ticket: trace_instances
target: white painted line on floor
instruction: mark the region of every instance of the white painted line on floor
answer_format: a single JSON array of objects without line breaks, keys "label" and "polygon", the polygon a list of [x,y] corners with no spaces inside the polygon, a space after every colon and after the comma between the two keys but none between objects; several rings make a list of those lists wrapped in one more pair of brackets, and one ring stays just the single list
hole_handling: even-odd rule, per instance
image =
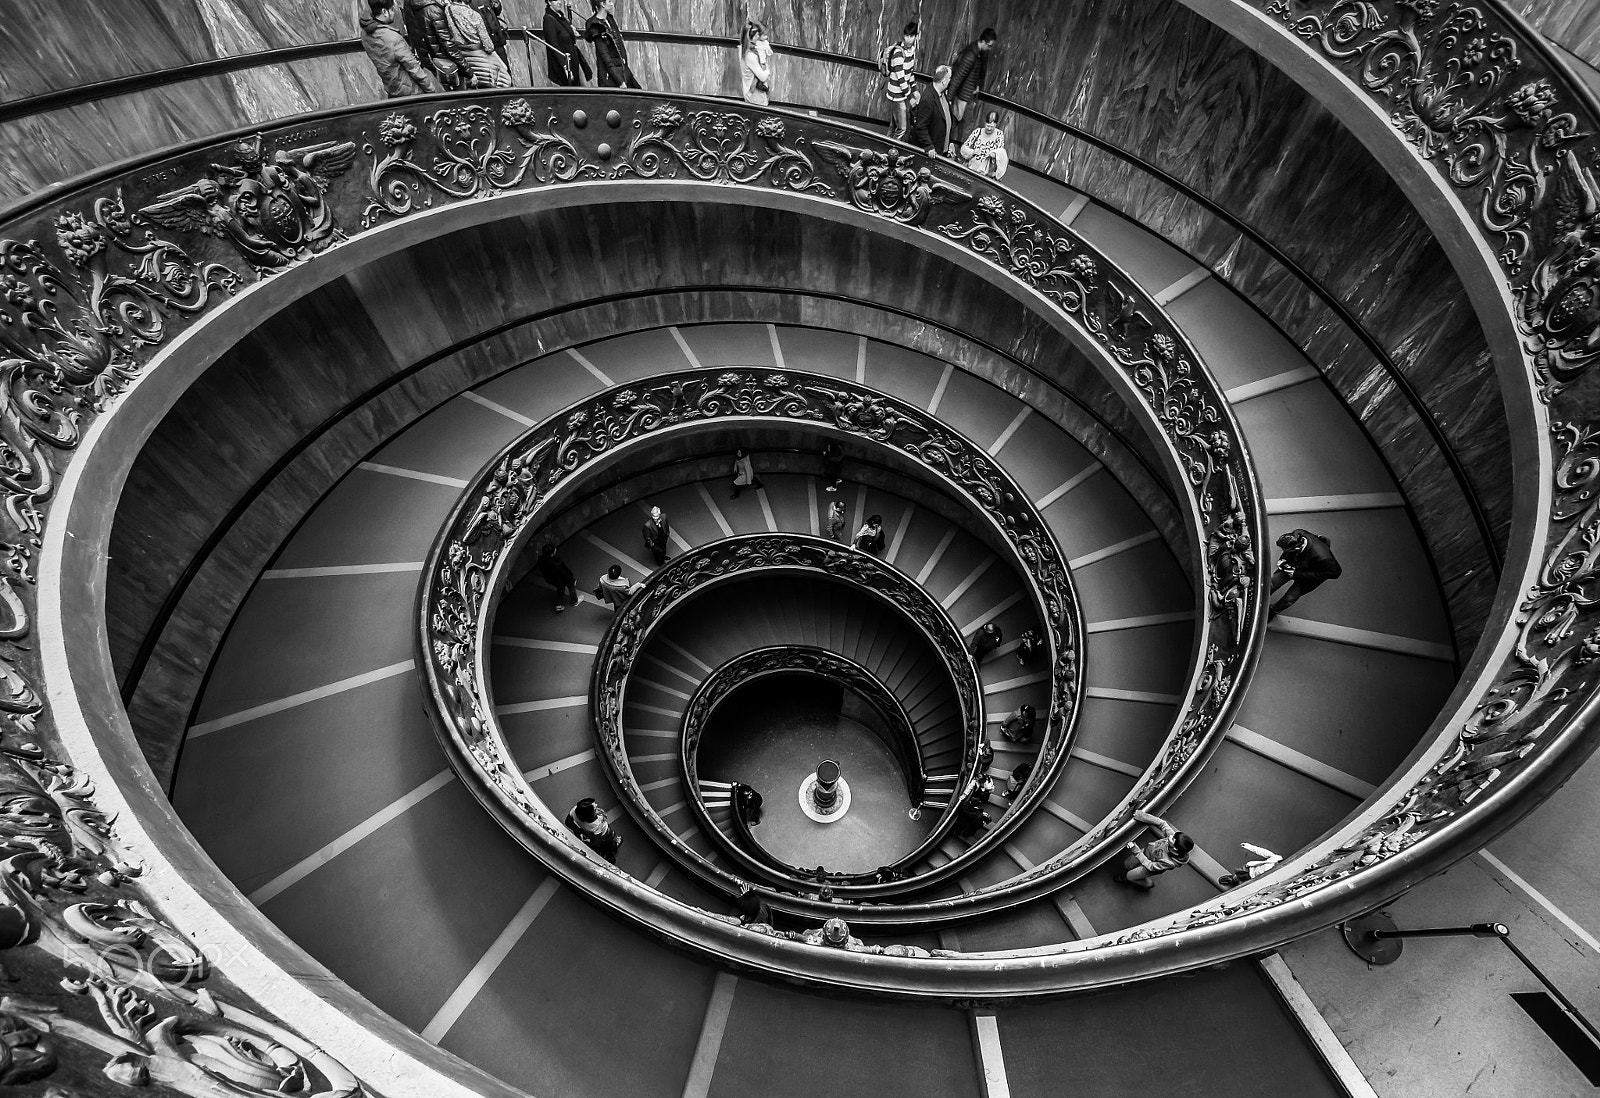
[{"label": "white painted line on floor", "polygon": [[696,355],[689,346],[680,330],[677,326],[671,326],[668,330],[680,348],[691,367],[697,370],[703,368]]},{"label": "white painted line on floor", "polygon": [[1104,467],[1097,461],[1093,461],[1086,467],[1038,500],[1035,505],[1036,509],[1042,511],[1056,502]]},{"label": "white painted line on floor", "polygon": [[422,1030],[421,1037],[437,1045],[459,1019],[518,943],[559,888],[559,880],[552,876],[542,882]]},{"label": "white painted line on floor", "polygon": [[1405,506],[1404,497],[1397,493],[1370,493],[1276,498],[1265,501],[1268,515],[1396,508]]},{"label": "white painted line on floor", "polygon": [[[713,668],[688,650],[667,637],[660,637],[661,643],[677,652],[692,664],[708,674],[712,672]],[[698,681],[689,676],[683,676],[693,683]]]},{"label": "white painted line on floor", "polygon": [[1003,851],[1024,871],[1033,869],[1036,864],[1011,842],[1005,842],[1002,847]]},{"label": "white painted line on floor", "polygon": [[1198,267],[1158,292],[1154,297],[1155,302],[1159,307],[1168,305],[1209,278],[1211,272],[1203,267]]},{"label": "white painted line on floor", "polygon": [[858,337],[858,342],[855,375],[855,383],[864,385],[866,380],[866,370],[867,338],[863,335]]},{"label": "white painted line on floor", "polygon": [[1331,1071],[1351,1098],[1378,1098],[1377,1094],[1339,1039],[1279,954],[1273,953],[1259,959],[1262,971],[1299,1021]]},{"label": "white painted line on floor", "polygon": [[436,775],[336,838],[248,895],[249,900],[259,907],[268,902],[321,866],[326,864],[451,782],[455,774],[447,770]]},{"label": "white painted line on floor", "polygon": [[1359,800],[1364,800],[1374,792],[1376,786],[1235,723],[1226,734],[1226,738],[1254,753],[1319,782],[1346,793]]},{"label": "white painted line on floor", "polygon": [[660,754],[632,756],[630,762],[637,763],[662,762],[675,760],[679,758],[678,753],[658,753]]},{"label": "white painted line on floor", "polygon": [[949,610],[995,562],[995,557],[986,557],[965,576],[941,601],[942,610]]},{"label": "white painted line on floor", "polygon": [[1088,196],[1080,193],[1075,196],[1060,216],[1061,223],[1066,226],[1070,226],[1089,204],[1090,200]]},{"label": "white painted line on floor", "polygon": [[625,732],[625,738],[632,736],[651,738],[678,739],[679,733],[674,730],[663,730],[628,727]]},{"label": "white painted line on floor", "polygon": [[645,887],[656,888],[669,872],[673,863],[668,859],[662,859],[652,870],[644,881]]},{"label": "white painted line on floor", "polygon": [[680,783],[680,779],[676,776],[672,776],[652,782],[644,784],[639,787],[642,792],[650,792]]},{"label": "white painted line on floor", "polygon": [[1092,829],[1092,825],[1088,821],[1064,808],[1052,800],[1046,799],[1039,804],[1044,811],[1086,834]]},{"label": "white painted line on floor", "polygon": [[773,510],[764,488],[759,488],[754,491],[757,496],[768,532],[777,533],[778,527]]},{"label": "white painted line on floor", "polygon": [[545,778],[591,761],[596,758],[596,749],[590,748],[551,763],[536,767],[524,772],[524,779],[531,782]]},{"label": "white painted line on floor", "polygon": [[1452,646],[1357,628],[1286,616],[1273,620],[1269,625],[1269,629],[1277,632],[1352,646],[1392,652],[1445,662],[1454,662],[1455,654]]},{"label": "white painted line on floor", "polygon": [[1083,568],[1159,538],[1159,531],[1151,530],[1068,561],[1068,568],[1073,569]]},{"label": "white painted line on floor", "polygon": [[700,680],[676,667],[669,664],[652,654],[644,657],[646,661],[693,685],[698,686]]},{"label": "white painted line on floor", "polygon": [[467,390],[462,395],[465,399],[527,427],[535,426],[537,421],[521,413],[487,398],[472,390]]},{"label": "white painted line on floor", "polygon": [[637,702],[630,700],[627,706],[628,710],[635,709],[645,712],[676,719],[682,717],[682,711]]},{"label": "white painted line on floor", "polygon": [[[1019,590],[983,612],[960,629],[964,636],[970,634],[985,623],[997,617],[1025,598],[1025,592]],[[1015,650],[1015,640],[1002,646],[1002,650]],[[996,656],[1002,653],[998,650]]]},{"label": "white painted line on floor", "polygon": [[423,569],[424,562],[410,562],[279,569],[267,570],[261,574],[261,580],[272,580],[322,578],[362,575],[419,572]]},{"label": "white painted line on floor", "polygon": [[575,348],[569,348],[567,353],[583,368],[599,381],[607,388],[615,387],[615,382],[599,369],[586,357]]},{"label": "white painted line on floor", "polygon": [[901,517],[888,546],[885,556],[886,563],[894,564],[901,550],[916,509],[914,503],[909,503]]},{"label": "white painted line on floor", "polygon": [[984,1098],[1011,1098],[999,1036],[997,1018],[991,1014],[974,1014],[973,1019],[975,1029],[977,1050],[982,1074],[981,1080]]},{"label": "white painted line on floor", "polygon": [[1243,384],[1226,390],[1224,396],[1229,403],[1236,404],[1264,395],[1275,392],[1318,378],[1320,372],[1313,366],[1308,365],[1252,382]]},{"label": "white painted line on floor", "polygon": [[942,373],[931,398],[928,410],[929,414],[936,414],[945,392],[954,368],[952,364],[946,363],[943,367]]},{"label": "white painted line on floor", "polygon": [[738,977],[725,972],[717,972],[708,1002],[687,1079],[682,1092],[682,1098],[707,1098],[730,1014],[738,983]]},{"label": "white painted line on floor", "polygon": [[[677,547],[678,551],[683,552],[691,551],[693,547],[670,523],[670,516],[667,516],[669,520],[668,540]],[[642,503],[638,505],[640,513],[649,518],[652,505]]]},{"label": "white painted line on floor", "polygon": [[1086,624],[1086,634],[1115,631],[1191,621],[1194,617],[1194,611],[1182,611],[1170,613],[1150,615],[1108,620]]},{"label": "white painted line on floor", "polygon": [[1032,411],[1031,406],[1025,405],[990,446],[986,452],[992,457],[997,455],[1010,440]]},{"label": "white painted line on floor", "polygon": [[[663,818],[670,814],[682,810],[686,807],[686,800],[680,800],[671,804],[664,808],[657,810],[657,815]],[[678,836],[682,840],[686,834],[692,834],[696,829],[692,824],[685,833]],[[673,758],[677,756],[669,756],[669,758]]]},{"label": "white painted line on floor", "polygon": [[388,475],[456,488],[465,488],[468,482],[466,480],[371,462],[362,462],[356,468]]},{"label": "white painted line on floor", "polygon": [[598,654],[598,646],[594,644],[576,642],[554,641],[535,638],[527,638],[501,635],[494,637],[492,643],[501,646],[590,655]]},{"label": "white painted line on floor", "polygon": [[815,478],[806,478],[809,522],[809,533],[813,536],[821,536],[821,525],[817,492]]},{"label": "white painted line on floor", "polygon": [[1178,695],[1104,687],[1088,687],[1085,691],[1085,696],[1107,700],[1114,700],[1167,705],[1179,704],[1182,699]]},{"label": "white painted line on floor", "polygon": [[691,695],[652,680],[647,679],[642,676],[635,674],[632,680],[635,684],[646,686],[686,701],[690,700]]},{"label": "white painted line on floor", "polygon": [[586,530],[581,536],[592,545],[618,562],[632,569],[640,576],[647,576],[653,571],[652,567],[625,553],[615,546]]},{"label": "white painted line on floor", "polygon": [[710,495],[703,482],[696,482],[695,487],[710,515],[725,537],[732,537],[734,532],[723,513]]},{"label": "white painted line on floor", "polygon": [[1231,871],[1197,845],[1191,848],[1188,865],[1215,887],[1222,888],[1220,878]]},{"label": "white painted line on floor", "polygon": [[499,705],[495,706],[495,714],[505,716],[571,708],[587,705],[589,699],[587,695],[579,695]]},{"label": "white painted line on floor", "polygon": [[[920,585],[926,583],[952,542],[957,532],[956,526],[952,525],[947,527],[941,539],[936,545],[929,557],[915,577],[915,582]],[[901,529],[907,524],[902,524]]]},{"label": "white painted line on floor", "polygon": [[408,659],[391,665],[251,707],[241,711],[193,725],[188,731],[187,737],[192,739],[320,700],[409,672],[415,668],[415,659]]},{"label": "white painted line on floor", "polygon": [[1071,756],[1078,758],[1095,766],[1132,777],[1139,777],[1143,772],[1141,768],[1125,762],[1079,747],[1074,747],[1070,752]]},{"label": "white painted line on floor", "polygon": [[1486,850],[1481,850],[1476,853],[1496,871],[1528,896],[1575,935],[1597,954],[1600,954],[1600,939],[1583,927],[1525,879],[1513,871],[1500,859]]},{"label": "white painted line on floor", "polygon": [[1049,678],[1049,671],[1043,671],[1000,681],[986,685],[983,690],[984,695],[991,695],[1022,687],[1046,682]]},{"label": "white painted line on floor", "polygon": [[778,371],[786,370],[785,360],[776,327],[772,322],[765,325],[768,333],[775,366]]}]

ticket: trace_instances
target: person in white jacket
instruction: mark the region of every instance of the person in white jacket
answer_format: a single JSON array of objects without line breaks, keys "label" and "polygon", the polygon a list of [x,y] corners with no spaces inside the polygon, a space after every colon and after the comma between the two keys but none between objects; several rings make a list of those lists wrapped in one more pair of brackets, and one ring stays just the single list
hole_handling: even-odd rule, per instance
[{"label": "person in white jacket", "polygon": [[1009,158],[1005,147],[1006,135],[998,126],[998,113],[991,111],[985,117],[983,126],[973,131],[962,144],[960,151],[961,159],[970,170],[998,181],[1004,176],[1009,164]]},{"label": "person in white jacket", "polygon": [[741,35],[740,56],[741,91],[744,100],[750,104],[768,106],[773,75],[772,62],[772,48],[765,28],[758,22],[748,20]]}]

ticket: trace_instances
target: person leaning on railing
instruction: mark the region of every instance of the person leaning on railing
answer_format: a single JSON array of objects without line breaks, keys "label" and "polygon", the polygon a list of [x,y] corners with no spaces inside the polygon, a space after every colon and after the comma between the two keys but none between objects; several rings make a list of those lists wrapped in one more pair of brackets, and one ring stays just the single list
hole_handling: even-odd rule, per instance
[{"label": "person leaning on railing", "polygon": [[444,9],[445,23],[445,47],[451,58],[460,68],[466,86],[474,88],[509,88],[511,84],[509,67],[498,55],[494,41],[481,15],[465,0],[449,0]]},{"label": "person leaning on railing", "polygon": [[969,107],[983,92],[987,76],[989,56],[998,38],[994,28],[985,28],[975,41],[965,46],[953,61],[951,67],[952,73],[949,94],[956,123],[951,135],[952,141],[959,144],[962,140],[961,131]]},{"label": "person leaning on railing", "polygon": [[1125,845],[1126,854],[1122,871],[1113,876],[1116,881],[1146,890],[1154,889],[1154,878],[1161,874],[1188,864],[1194,843],[1191,837],[1175,828],[1165,820],[1141,809],[1135,809],[1131,817],[1138,822],[1156,828],[1160,833],[1159,837],[1142,847],[1131,841]]},{"label": "person leaning on railing", "polygon": [[562,3],[557,0],[546,0],[542,29],[542,38],[545,46],[548,78],[557,86],[580,86],[593,78],[593,71],[578,45],[578,36],[570,2]]}]

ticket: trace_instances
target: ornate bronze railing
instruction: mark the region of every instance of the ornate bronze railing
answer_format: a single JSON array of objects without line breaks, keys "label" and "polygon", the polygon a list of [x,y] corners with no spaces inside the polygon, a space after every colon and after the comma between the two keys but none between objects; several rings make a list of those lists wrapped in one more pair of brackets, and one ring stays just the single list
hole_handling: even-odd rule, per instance
[{"label": "ornate bronze railing", "polygon": [[[770,676],[799,672],[818,677],[855,694],[875,715],[878,734],[899,763],[906,781],[909,807],[920,804],[927,777],[923,748],[908,713],[892,691],[864,666],[826,649],[806,644],[783,644],[745,652],[714,669],[696,688],[685,711],[679,736],[680,774],[691,809],[702,829],[730,858],[741,861],[753,851],[763,856],[753,862],[755,872],[762,876],[774,868],[779,871],[781,884],[802,879],[802,868],[785,863],[763,850],[748,828],[743,829],[744,843],[733,841],[713,818],[700,786],[699,749],[707,725],[717,707],[735,691]],[[871,873],[833,875],[841,884],[871,879]],[[735,803],[733,817],[741,818]]]},{"label": "ornate bronze railing", "polygon": [[[736,896],[743,880],[716,867],[684,842],[651,807],[633,774],[623,723],[630,674],[657,628],[688,602],[730,582],[789,574],[807,575],[847,584],[900,614],[928,643],[930,656],[938,660],[955,693],[963,729],[959,790],[973,784],[984,721],[981,686],[976,667],[954,622],[914,580],[870,554],[818,537],[793,533],[740,535],[715,541],[680,554],[652,574],[615,617],[600,644],[592,675],[591,702],[596,731],[611,778],[627,810],[683,865],[714,886]],[[955,821],[953,811],[946,811],[918,846],[896,861],[896,866],[913,866],[938,845]],[[841,900],[862,899],[885,891],[868,876],[860,881],[839,880],[835,889]],[[782,876],[770,867],[765,874],[775,884],[795,892],[815,892],[815,879],[800,871]],[[894,888],[937,883],[951,873],[943,865]],[[796,897],[782,899],[784,909],[798,911],[826,910]],[[681,763],[687,771],[691,746],[685,738],[680,745]],[[685,788],[686,799],[697,800],[695,785]],[[693,700],[685,719],[695,716]]]}]

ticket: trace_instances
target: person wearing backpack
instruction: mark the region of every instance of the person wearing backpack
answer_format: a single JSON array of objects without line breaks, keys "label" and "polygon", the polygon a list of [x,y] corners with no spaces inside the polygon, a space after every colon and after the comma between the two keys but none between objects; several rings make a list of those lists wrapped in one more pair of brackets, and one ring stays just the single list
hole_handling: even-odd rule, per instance
[{"label": "person wearing backpack", "polygon": [[989,55],[998,39],[994,28],[985,28],[976,40],[966,45],[952,62],[952,75],[948,95],[951,101],[955,124],[952,133],[952,143],[959,146],[964,139],[961,131],[968,108],[983,92],[986,81]]},{"label": "person wearing backpack", "polygon": [[904,138],[909,128],[910,97],[915,85],[915,69],[919,36],[919,23],[914,20],[904,25],[900,41],[879,52],[879,67],[887,82],[885,92],[890,110],[888,136],[892,139]]},{"label": "person wearing backpack", "polygon": [[468,88],[507,88],[511,86],[509,69],[495,52],[494,43],[482,18],[466,0],[449,0],[444,9],[447,32],[446,49],[459,67]]},{"label": "person wearing backpack", "polygon": [[488,33],[495,53],[506,67],[509,74],[510,65],[507,51],[508,33],[505,23],[502,0],[471,0],[471,5],[478,14]]}]

